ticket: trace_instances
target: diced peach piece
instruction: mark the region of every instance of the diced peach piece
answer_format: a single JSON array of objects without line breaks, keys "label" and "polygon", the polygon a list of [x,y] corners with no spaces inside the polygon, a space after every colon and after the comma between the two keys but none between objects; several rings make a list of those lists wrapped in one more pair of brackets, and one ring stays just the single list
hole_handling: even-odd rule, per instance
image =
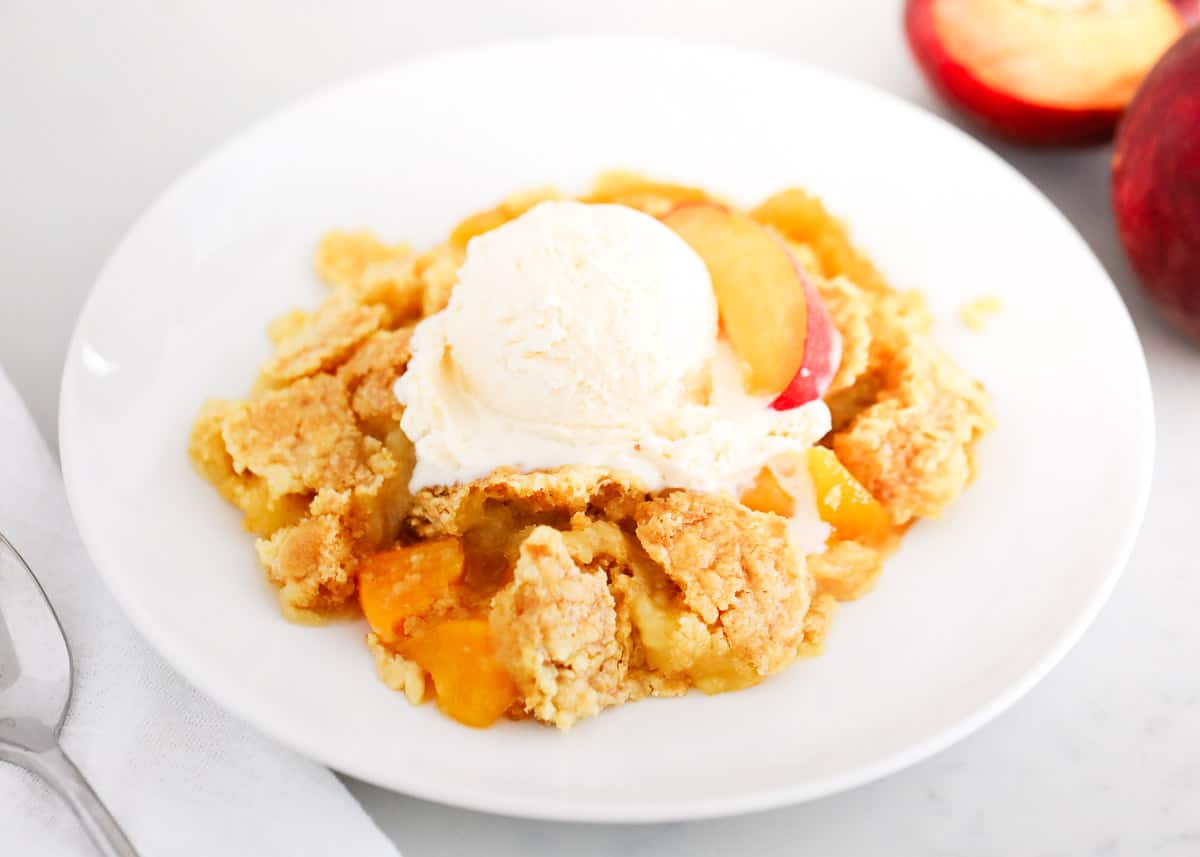
[{"label": "diced peach piece", "polygon": [[487,619],[464,619],[447,621],[433,626],[412,639],[404,647],[405,654],[430,673],[436,688],[438,707],[450,717],[471,727],[484,728],[496,722],[515,701],[517,692],[513,679],[497,659]]},{"label": "diced peach piece", "polygon": [[451,587],[462,577],[464,568],[464,551],[458,539],[446,538],[388,550],[375,554],[364,561],[359,571],[359,599],[364,614],[373,631],[386,642],[402,634],[405,620],[424,614],[448,594]]},{"label": "diced peach piece", "polygon": [[795,509],[795,500],[780,484],[773,472],[765,466],[759,473],[752,487],[741,496],[741,503],[754,511],[775,513],[784,517],[791,517]]},{"label": "diced peach piece", "polygon": [[749,217],[714,204],[699,203],[677,206],[662,221],[678,233],[705,262],[712,280],[722,324],[744,367],[744,383],[751,394],[776,395],[786,388],[804,365],[807,330],[807,296],[802,277],[787,247],[776,236]]},{"label": "diced peach piece", "polygon": [[836,536],[841,539],[872,543],[877,543],[886,537],[890,528],[890,519],[885,509],[842,464],[831,449],[817,446],[808,451],[808,464],[815,490],[819,516],[833,527]]}]

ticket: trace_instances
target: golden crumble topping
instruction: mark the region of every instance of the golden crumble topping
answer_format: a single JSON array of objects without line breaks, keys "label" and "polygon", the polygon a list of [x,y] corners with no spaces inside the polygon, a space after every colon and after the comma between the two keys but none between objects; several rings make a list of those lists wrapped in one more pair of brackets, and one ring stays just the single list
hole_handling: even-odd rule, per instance
[{"label": "golden crumble topping", "polygon": [[411,256],[412,252],[407,244],[388,245],[380,241],[369,231],[348,231],[334,230],[327,233],[320,241],[315,255],[315,268],[319,277],[331,285],[353,287],[357,285],[368,268],[374,265],[385,263]]},{"label": "golden crumble topping", "polygon": [[351,408],[365,430],[374,437],[382,439],[398,426],[403,409],[393,394],[394,383],[403,373],[411,355],[410,346],[412,331],[411,327],[395,330],[381,330],[369,335],[337,371],[337,376],[349,391]]},{"label": "golden crumble topping", "polygon": [[815,285],[842,339],[842,355],[840,364],[827,393],[828,397],[851,387],[868,369],[871,363],[871,347],[870,308],[864,293],[848,279],[840,276],[829,280],[818,278]]},{"label": "golden crumble topping", "polygon": [[457,272],[465,257],[465,250],[449,245],[444,245],[418,258],[416,271],[422,285],[421,314],[425,316],[435,313],[445,307],[457,277]]},{"label": "golden crumble topping", "polygon": [[915,339],[899,349],[879,371],[881,385],[875,401],[860,412],[833,438],[833,449],[849,470],[888,510],[897,526],[918,517],[934,517],[965,488],[972,475],[970,448],[975,440],[992,426],[990,403],[981,385],[967,376],[927,340]]},{"label": "golden crumble topping", "polygon": [[779,669],[794,657],[811,596],[812,584],[802,558],[790,544],[786,521],[778,515],[755,512],[728,498],[676,490],[641,504],[637,511],[637,537],[648,554],[680,590],[683,605],[703,623],[705,632],[723,636],[731,657],[762,677]]},{"label": "golden crumble topping", "polygon": [[416,705],[422,703],[427,695],[427,674],[419,664],[406,658],[383,644],[374,632],[367,634],[366,643],[375,658],[377,672],[382,682],[390,688],[404,694],[410,703]]},{"label": "golden crumble topping", "polygon": [[548,471],[525,473],[501,469],[476,481],[459,485],[424,489],[414,498],[413,523],[417,532],[423,536],[443,534],[461,536],[473,525],[485,503],[504,504],[526,515],[558,515],[563,521],[574,515],[594,508],[611,520],[626,520],[632,517],[635,506],[649,495],[645,488],[628,474],[583,466],[571,466]]},{"label": "golden crumble topping", "polygon": [[[909,523],[936,515],[962,492],[972,477],[973,445],[993,424],[987,393],[931,342],[932,319],[919,293],[894,291],[817,198],[799,189],[781,191],[747,213],[781,237],[814,284],[842,341],[842,358],[826,396],[834,428],[819,446],[775,469],[765,469],[741,499],[680,490],[652,491],[627,474],[582,465],[527,473],[503,469],[466,484],[407,490],[415,460],[393,389],[409,363],[413,324],[446,305],[471,239],[511,220],[541,201],[566,198],[552,188],[519,192],[461,222],[444,243],[420,252],[364,232],[330,232],[316,249],[315,273],[332,288],[316,308],[287,312],[268,328],[273,350],[245,400],[211,400],[200,409],[188,450],[200,474],[242,512],[268,580],[277,587],[284,615],[299,621],[363,614],[371,627],[365,638],[381,680],[416,704],[432,697],[446,713],[469,725],[484,726],[501,716],[528,717],[566,729],[608,707],[648,696],[675,696],[696,688],[712,694],[747,687],[824,648],[838,603],[869,593]],[[661,218],[680,204],[728,204],[700,189],[615,171],[602,175],[584,201],[626,205]],[[801,557],[786,520],[796,505],[784,483],[808,467],[819,514],[832,530],[824,552]]]},{"label": "golden crumble topping", "polygon": [[567,729],[580,719],[619,702],[629,664],[617,639],[617,618],[615,602],[604,570],[583,571],[572,559],[561,531],[539,525],[522,543],[511,581],[494,598],[490,615],[491,632],[496,640],[498,657],[510,670],[522,694],[526,710],[539,720]]},{"label": "golden crumble topping", "polygon": [[280,599],[285,608],[293,611],[319,614],[338,610],[352,597],[355,585],[353,574],[356,561],[353,543],[339,517],[323,514],[305,518],[298,524],[277,530],[269,539],[260,539],[257,544],[258,557],[265,569],[269,580],[280,588]]},{"label": "golden crumble topping", "polygon": [[370,457],[381,448],[379,443],[363,436],[356,423],[346,387],[334,376],[323,374],[301,379],[285,388],[234,406],[223,418],[221,434],[236,473],[250,472],[266,480],[275,495],[310,492],[323,488],[338,490],[351,486],[371,476]]},{"label": "golden crumble topping", "polygon": [[829,628],[840,600],[828,592],[818,591],[813,599],[803,624],[803,638],[798,649],[798,655],[802,657],[816,656],[822,653]]},{"label": "golden crumble topping", "polygon": [[202,408],[193,429],[188,452],[199,472],[217,488],[223,498],[244,512],[244,526],[251,532],[261,535],[269,535],[278,528],[296,523],[306,514],[309,500],[305,495],[272,492],[271,487],[263,476],[245,470],[239,471],[235,468],[233,459],[226,447],[223,431],[226,418],[241,407],[241,403],[219,400],[210,400]]},{"label": "golden crumble topping", "polygon": [[819,589],[839,601],[855,600],[870,591],[883,569],[883,554],[879,549],[850,540],[832,542],[824,553],[813,555],[808,558],[808,566]]},{"label": "golden crumble topping", "polygon": [[282,324],[276,327],[277,338],[275,352],[262,366],[262,376],[268,385],[281,386],[293,381],[328,369],[338,364],[361,342],[381,325],[385,311],[379,306],[359,304],[347,292],[339,290],[333,293],[316,311],[301,318],[291,316],[286,330]]}]

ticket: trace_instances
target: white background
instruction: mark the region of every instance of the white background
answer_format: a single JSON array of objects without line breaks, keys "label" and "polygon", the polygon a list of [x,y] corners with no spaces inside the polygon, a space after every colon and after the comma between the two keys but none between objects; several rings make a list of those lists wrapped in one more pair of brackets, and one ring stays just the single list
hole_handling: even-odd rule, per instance
[{"label": "white background", "polygon": [[[58,377],[72,321],[101,263],[127,227],[172,178],[212,147],[256,118],[324,83],[424,52],[536,34],[640,32],[756,48],[840,71],[937,110],[905,51],[896,0],[742,0],[732,3],[639,0],[439,3],[377,2],[148,2],[75,3],[1,0],[0,19],[0,360],[26,398],[45,433],[54,441]],[[351,783],[354,792],[409,857],[460,854],[599,854],[1029,855],[1183,856],[1200,854],[1200,553],[1194,547],[1199,529],[1200,351],[1166,329],[1141,297],[1115,238],[1108,202],[1108,149],[1033,153],[988,141],[1046,192],[1070,217],[1107,267],[1128,303],[1148,354],[1159,422],[1156,479],[1149,515],[1133,560],[1112,601],[1085,639],[1036,690],[992,725],[932,760],[872,786],[796,808],[713,822],[621,828],[516,821],[440,807]],[[1064,416],[1047,437],[1089,430]],[[1112,390],[1112,407],[1122,407],[1121,390]]]}]

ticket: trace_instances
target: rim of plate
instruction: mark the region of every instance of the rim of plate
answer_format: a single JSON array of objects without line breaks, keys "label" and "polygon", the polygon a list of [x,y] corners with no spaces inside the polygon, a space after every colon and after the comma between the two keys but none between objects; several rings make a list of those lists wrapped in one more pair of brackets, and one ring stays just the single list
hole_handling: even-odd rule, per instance
[{"label": "rim of plate", "polygon": [[933,756],[986,725],[1032,689],[1076,644],[1102,609],[1129,560],[1149,502],[1155,451],[1155,419],[1148,366],[1129,312],[1109,276],[1071,222],[1036,186],[989,148],[964,131],[923,108],[869,84],[817,66],[760,51],[698,41],[638,36],[563,37],[506,39],[448,51],[427,52],[322,86],[260,117],[213,148],[175,178],[127,228],[100,269],[76,320],[66,354],[77,354],[83,325],[114,260],[143,223],[225,153],[268,125],[373,79],[486,54],[504,55],[552,45],[612,49],[633,47],[706,52],[716,59],[789,69],[883,102],[969,147],[1038,197],[1078,241],[1078,252],[1092,256],[1120,310],[1127,342],[1139,359],[1133,407],[1140,415],[1142,437],[1136,493],[1112,560],[1090,597],[1059,636],[1021,676],[966,718],[905,749],[816,782],[746,791],[739,796],[704,799],[666,799],[653,805],[611,803],[597,810],[568,801],[557,804],[536,803],[524,797],[431,785],[401,771],[387,782],[352,759],[310,745],[287,723],[271,721],[243,700],[225,695],[219,686],[195,671],[175,640],[143,612],[133,592],[113,570],[120,558],[108,556],[86,505],[82,503],[70,426],[74,410],[75,363],[68,358],[62,374],[59,399],[60,453],[68,501],[85,546],[104,582],[139,633],[180,675],[218,705],[295,752],[339,772],[392,791],[448,805],[518,818],[593,823],[650,823],[710,819],[762,811],[831,796],[883,778]]}]

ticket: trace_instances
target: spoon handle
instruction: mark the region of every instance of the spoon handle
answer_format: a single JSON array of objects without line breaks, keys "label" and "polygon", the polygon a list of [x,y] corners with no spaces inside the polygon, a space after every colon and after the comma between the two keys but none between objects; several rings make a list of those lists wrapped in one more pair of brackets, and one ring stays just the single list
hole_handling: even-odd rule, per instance
[{"label": "spoon handle", "polygon": [[100,800],[84,776],[59,746],[56,744],[40,752],[28,752],[18,763],[43,777],[47,782],[68,804],[102,857],[139,857],[138,853],[115,820]]}]

